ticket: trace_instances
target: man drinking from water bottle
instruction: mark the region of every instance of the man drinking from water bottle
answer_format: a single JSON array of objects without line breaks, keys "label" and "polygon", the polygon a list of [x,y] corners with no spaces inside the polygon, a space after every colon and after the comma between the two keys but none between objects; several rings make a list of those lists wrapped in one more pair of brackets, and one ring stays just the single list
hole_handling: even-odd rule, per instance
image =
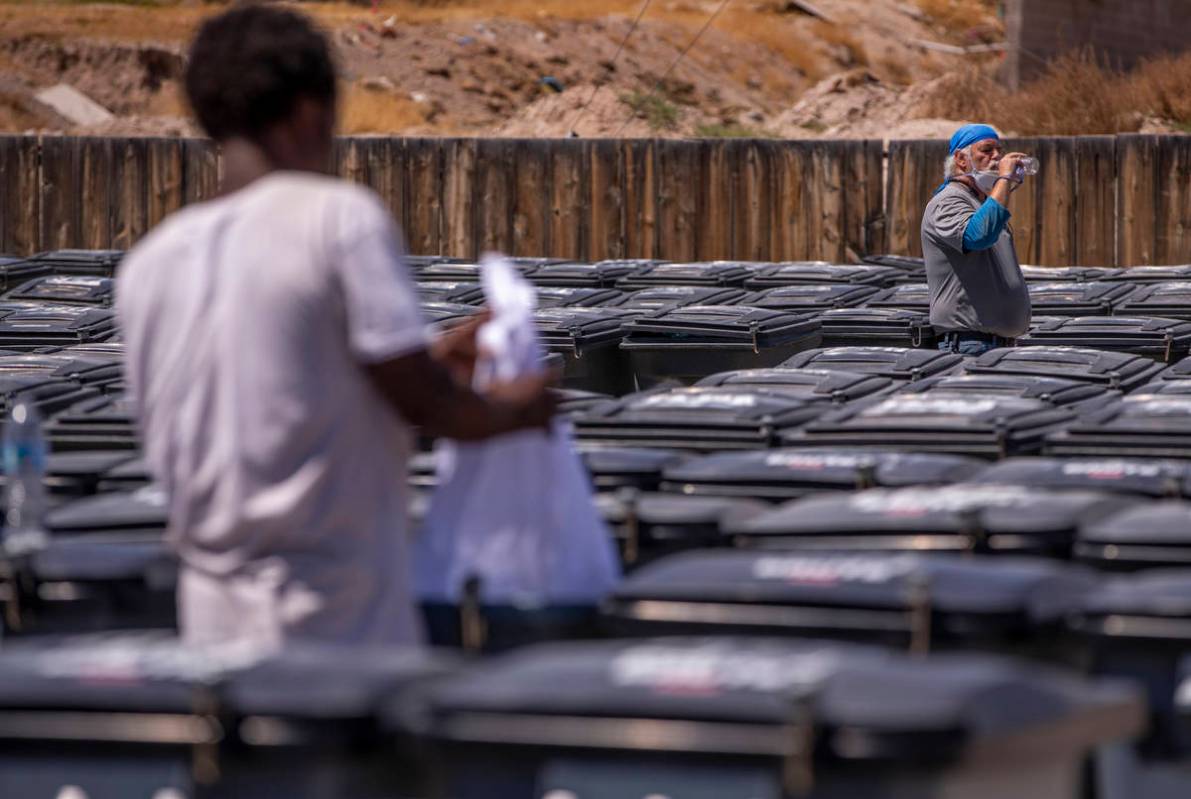
[{"label": "man drinking from water bottle", "polygon": [[963,125],[951,138],[944,170],[944,181],[926,207],[920,230],[930,295],[930,322],[941,335],[939,348],[966,355],[978,355],[998,347],[1013,346],[1016,338],[1028,330],[1031,317],[1030,297],[1019,264],[1009,223],[1011,193],[1021,184],[1033,161],[1021,153],[1005,153],[998,133],[988,125]]}]

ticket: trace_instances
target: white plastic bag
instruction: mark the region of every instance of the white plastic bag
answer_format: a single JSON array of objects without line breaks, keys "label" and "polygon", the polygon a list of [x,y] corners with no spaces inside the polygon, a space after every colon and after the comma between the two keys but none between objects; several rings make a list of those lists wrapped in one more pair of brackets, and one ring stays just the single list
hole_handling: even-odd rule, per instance
[{"label": "white plastic bag", "polygon": [[[441,441],[437,449],[438,484],[415,548],[415,586],[421,600],[458,602],[464,581],[473,576],[480,577],[484,602],[526,604],[580,604],[597,602],[618,582],[619,568],[609,532],[594,509],[588,477],[572,447],[569,423],[555,419],[551,436],[539,430],[512,433],[479,443]],[[537,298],[532,288],[503,257],[488,255],[482,261],[482,282],[493,317],[477,333],[482,356],[477,365],[474,383],[479,391],[491,380],[507,380],[542,369],[542,351],[532,317]]]}]

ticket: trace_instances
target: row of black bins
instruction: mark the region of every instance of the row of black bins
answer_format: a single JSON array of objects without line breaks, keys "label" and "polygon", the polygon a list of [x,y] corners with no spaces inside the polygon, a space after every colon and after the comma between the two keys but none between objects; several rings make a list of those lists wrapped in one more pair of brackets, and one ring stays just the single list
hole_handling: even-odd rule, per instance
[{"label": "row of black bins", "polygon": [[[597,505],[616,536],[626,568],[630,570],[668,555],[705,546],[810,552],[927,552],[1046,556],[1116,572],[1191,564],[1191,514],[1185,501],[1189,483],[1185,467],[1175,462],[1110,459],[1014,459],[992,466],[964,457],[839,450],[779,450],[751,453],[727,453],[690,460],[669,452],[648,454],[633,450],[595,450],[584,453],[598,489]],[[165,499],[148,483],[144,463],[121,452],[56,455],[50,470],[51,490],[65,502],[50,513],[51,546],[25,564],[34,590],[9,617],[10,632],[94,629],[173,625],[174,560],[164,545]],[[86,490],[104,491],[96,496],[71,498]],[[1166,501],[1137,502],[1141,498],[1172,497]]]},{"label": "row of black bins", "polygon": [[[612,307],[647,309],[698,304],[719,305],[740,304],[789,311],[811,311],[853,307],[890,308],[926,312],[931,298],[925,282],[905,284],[883,289],[863,282],[853,283],[837,277],[834,282],[815,272],[800,282],[791,277],[786,283],[775,285],[757,284],[743,288],[695,283],[632,286],[626,291],[601,287],[567,286],[536,286],[539,307]],[[1184,320],[1191,319],[1191,281],[1140,284],[1101,281],[1088,283],[1058,282],[1029,284],[1032,307],[1036,316],[1078,317],[1091,316],[1157,317]],[[45,277],[30,282],[6,295],[12,299],[43,299],[61,302],[110,302],[93,283],[104,281],[98,278]],[[482,289],[474,281],[419,281],[416,288],[423,299],[471,304],[483,303]],[[829,267],[843,273],[874,267]]]},{"label": "row of black bins", "polygon": [[[705,282],[731,280],[743,275],[746,280],[760,279],[756,286],[781,285],[791,275],[799,282],[848,282],[887,286],[905,282],[922,282],[925,267],[921,258],[896,255],[877,255],[864,258],[862,264],[832,264],[824,261],[772,262],[729,261],[676,264],[654,259],[605,260],[591,265],[561,258],[511,257],[511,261],[532,281],[540,285],[613,287],[618,280],[631,276],[634,281],[677,282],[689,281],[691,273]],[[28,279],[48,275],[112,277],[124,253],[117,250],[89,250],[69,249],[41,253],[30,257],[0,256],[0,289],[7,290]],[[1135,284],[1191,280],[1191,265],[1124,267],[1044,267],[1025,265],[1022,272],[1030,282],[1070,282],[1121,281]],[[410,255],[404,259],[419,279],[465,279],[474,281],[479,272],[475,264],[459,258]],[[807,279],[817,269],[823,280]],[[857,266],[867,267],[869,271],[847,272]]]},{"label": "row of black bins", "polygon": [[12,796],[303,797],[511,799],[673,796],[681,799],[779,797],[1077,797],[1086,756],[1096,747],[1136,735],[1145,723],[1136,691],[1118,682],[1086,679],[993,656],[946,654],[917,657],[868,646],[783,639],[684,636],[541,645],[472,666],[412,652],[328,650],[294,646],[273,654],[231,649],[186,650],[155,636],[110,636],[36,642],[0,652],[0,790]]},{"label": "row of black bins", "polygon": [[947,352],[888,348],[825,348],[800,353],[777,368],[738,370],[711,375],[690,388],[660,388],[619,398],[587,394],[573,395],[573,420],[578,438],[594,444],[648,446],[698,451],[765,448],[780,444],[802,446],[855,446],[979,455],[994,458],[1044,451],[1063,454],[1182,455],[1191,432],[1191,406],[1184,362],[1169,368],[1144,357],[1089,349],[1036,347],[1000,349],[970,360]]},{"label": "row of black bins", "polygon": [[[564,384],[569,387],[616,394],[670,380],[688,384],[713,373],[735,369],[781,365],[807,365],[798,354],[821,347],[872,347],[934,349],[936,335],[924,313],[894,308],[845,308],[805,312],[748,305],[690,305],[659,309],[617,307],[557,307],[538,311],[536,321],[546,347],[565,358]],[[1175,363],[1191,353],[1191,323],[1169,319],[1122,317],[1037,317],[1030,332],[1018,342],[1021,347],[1067,347],[1141,356],[1151,362]],[[464,318],[470,313],[464,306],[428,303],[429,315],[441,322]],[[686,287],[656,291],[667,294],[703,291]]]}]

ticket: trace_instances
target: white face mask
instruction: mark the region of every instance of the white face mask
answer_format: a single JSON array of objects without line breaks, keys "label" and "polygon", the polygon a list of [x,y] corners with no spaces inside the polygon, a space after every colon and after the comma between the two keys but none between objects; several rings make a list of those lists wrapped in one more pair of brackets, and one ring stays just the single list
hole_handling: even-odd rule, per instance
[{"label": "white face mask", "polygon": [[965,174],[972,178],[981,192],[987,195],[991,192],[1000,176],[998,170],[986,170],[982,171],[972,171]]}]

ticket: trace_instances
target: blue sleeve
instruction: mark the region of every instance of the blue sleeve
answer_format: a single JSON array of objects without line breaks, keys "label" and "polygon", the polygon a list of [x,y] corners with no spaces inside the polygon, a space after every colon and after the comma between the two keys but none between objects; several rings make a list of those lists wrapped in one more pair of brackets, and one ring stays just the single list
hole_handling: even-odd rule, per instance
[{"label": "blue sleeve", "polygon": [[963,238],[963,248],[965,252],[969,252],[987,249],[994,245],[1003,231],[1010,217],[1008,210],[993,198],[989,197],[973,215],[964,229]]}]

